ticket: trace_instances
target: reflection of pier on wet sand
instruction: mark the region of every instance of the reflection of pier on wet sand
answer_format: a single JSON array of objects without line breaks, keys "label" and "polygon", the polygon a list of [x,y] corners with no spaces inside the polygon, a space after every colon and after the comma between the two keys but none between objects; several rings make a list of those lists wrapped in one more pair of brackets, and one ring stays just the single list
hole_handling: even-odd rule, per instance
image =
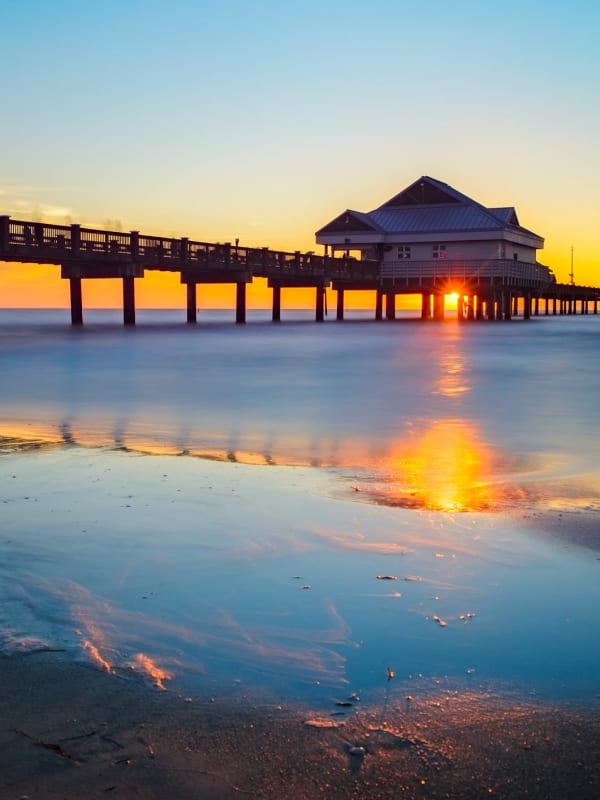
[{"label": "reflection of pier on wet sand", "polygon": [[[253,436],[251,448],[238,432],[219,447],[202,443],[200,438],[191,436],[184,442],[166,441],[136,432],[128,433],[126,424],[121,421],[111,432],[107,430],[93,432],[85,428],[78,430],[76,421],[68,421],[34,430],[30,427],[0,426],[0,453],[22,452],[63,447],[105,448],[140,455],[185,457],[236,464],[275,467],[308,467],[334,470],[337,475],[338,492],[356,502],[368,502],[400,508],[451,512],[488,512],[535,508],[540,512],[547,509],[552,515],[585,511],[599,503],[599,494],[589,482],[582,486],[575,480],[564,480],[558,495],[552,466],[534,455],[505,453],[483,441],[475,423],[457,418],[437,420],[422,426],[413,426],[397,443],[390,443],[386,451],[374,450],[369,453],[359,441],[347,441],[327,450],[325,446],[309,457],[288,440],[260,442]],[[586,525],[584,517],[577,522]]]}]

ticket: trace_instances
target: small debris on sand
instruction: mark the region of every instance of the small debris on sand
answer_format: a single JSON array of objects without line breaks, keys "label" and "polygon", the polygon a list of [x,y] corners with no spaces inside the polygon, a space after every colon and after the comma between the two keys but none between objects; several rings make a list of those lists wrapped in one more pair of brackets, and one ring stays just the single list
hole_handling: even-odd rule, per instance
[{"label": "small debris on sand", "polygon": [[355,746],[350,748],[349,748],[348,752],[351,756],[359,758],[363,758],[366,754],[366,749],[361,746]]},{"label": "small debris on sand", "polygon": [[331,728],[331,729],[339,727],[342,723],[338,721],[330,719],[314,718],[303,721],[304,725],[309,727],[325,729]]}]

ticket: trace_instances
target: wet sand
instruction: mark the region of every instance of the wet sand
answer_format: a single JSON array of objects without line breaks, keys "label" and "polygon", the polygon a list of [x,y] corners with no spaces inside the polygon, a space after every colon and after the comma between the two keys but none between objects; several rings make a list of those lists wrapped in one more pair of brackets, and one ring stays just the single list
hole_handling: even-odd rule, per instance
[{"label": "wet sand", "polygon": [[593,800],[600,793],[600,715],[597,711],[519,704],[475,693],[455,698],[431,694],[382,710],[358,706],[347,716],[334,716],[292,706],[280,706],[241,693],[226,699],[183,697],[74,663],[61,652],[33,652],[1,658],[0,797],[42,799],[119,797],[227,800],[231,798],[365,798],[528,798]]}]

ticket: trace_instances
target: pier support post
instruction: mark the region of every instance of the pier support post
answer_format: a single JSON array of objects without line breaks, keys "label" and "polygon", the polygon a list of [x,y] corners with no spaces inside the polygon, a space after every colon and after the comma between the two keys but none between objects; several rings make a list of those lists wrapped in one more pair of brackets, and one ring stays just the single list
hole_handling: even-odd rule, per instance
[{"label": "pier support post", "polygon": [[236,284],[236,324],[242,324],[246,322],[246,284],[243,280]]},{"label": "pier support post", "polygon": [[128,276],[122,278],[123,286],[123,307],[124,325],[129,326],[134,326],[136,321],[135,302],[135,294],[134,277]]},{"label": "pier support post", "polygon": [[423,292],[421,296],[421,320],[429,320],[431,316],[431,294],[428,292]]},{"label": "pier support post", "polygon": [[281,287],[277,286],[273,286],[272,311],[272,321],[277,322],[281,321]]},{"label": "pier support post", "polygon": [[344,318],[344,289],[337,289],[337,300],[336,319],[341,322]]},{"label": "pier support post", "polygon": [[377,321],[381,321],[383,317],[383,295],[381,291],[377,289],[376,296],[375,318]]},{"label": "pier support post", "polygon": [[537,316],[539,315],[539,297],[536,295],[534,298],[534,315]]},{"label": "pier support post", "polygon": [[10,217],[6,215],[0,215],[0,251],[7,251],[9,247],[10,233]]},{"label": "pier support post", "polygon": [[316,297],[315,318],[318,323],[324,321],[324,305],[325,289],[321,286],[316,286]]},{"label": "pier support post", "polygon": [[475,295],[471,294],[467,296],[467,319],[472,322],[475,318]]},{"label": "pier support post", "polygon": [[444,293],[434,293],[434,319],[438,321],[444,321]]},{"label": "pier support post", "polygon": [[512,298],[510,290],[505,290],[504,294],[503,303],[503,320],[511,320],[512,316]]},{"label": "pier support post", "polygon": [[196,323],[197,319],[196,311],[197,305],[197,288],[195,283],[187,283],[187,321],[190,325]]},{"label": "pier support post", "polygon": [[531,292],[524,292],[524,303],[523,316],[525,320],[529,320],[531,317]]},{"label": "pier support post", "polygon": [[494,292],[490,292],[487,297],[487,319],[490,321],[494,321],[496,318],[496,297]]},{"label": "pier support post", "polygon": [[457,317],[460,322],[465,320],[464,308],[465,310],[465,298],[463,295],[459,295],[457,299]]},{"label": "pier support post", "polygon": [[79,326],[83,324],[82,290],[81,285],[81,278],[70,278],[70,293],[71,321],[72,325]]},{"label": "pier support post", "polygon": [[396,297],[394,292],[386,292],[386,320],[395,320],[396,312]]},{"label": "pier support post", "polygon": [[478,293],[477,298],[475,316],[476,320],[480,321],[485,318],[484,311],[484,299],[482,295]]}]

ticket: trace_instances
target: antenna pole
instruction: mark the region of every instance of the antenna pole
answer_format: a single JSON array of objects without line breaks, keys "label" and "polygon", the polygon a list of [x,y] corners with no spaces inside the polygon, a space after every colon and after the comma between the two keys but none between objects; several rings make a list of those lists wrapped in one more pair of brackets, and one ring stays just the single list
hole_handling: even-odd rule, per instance
[{"label": "antenna pole", "polygon": [[570,249],[571,251],[571,262],[570,281],[571,285],[574,285],[574,269],[573,265],[574,257],[574,248],[572,245]]}]

